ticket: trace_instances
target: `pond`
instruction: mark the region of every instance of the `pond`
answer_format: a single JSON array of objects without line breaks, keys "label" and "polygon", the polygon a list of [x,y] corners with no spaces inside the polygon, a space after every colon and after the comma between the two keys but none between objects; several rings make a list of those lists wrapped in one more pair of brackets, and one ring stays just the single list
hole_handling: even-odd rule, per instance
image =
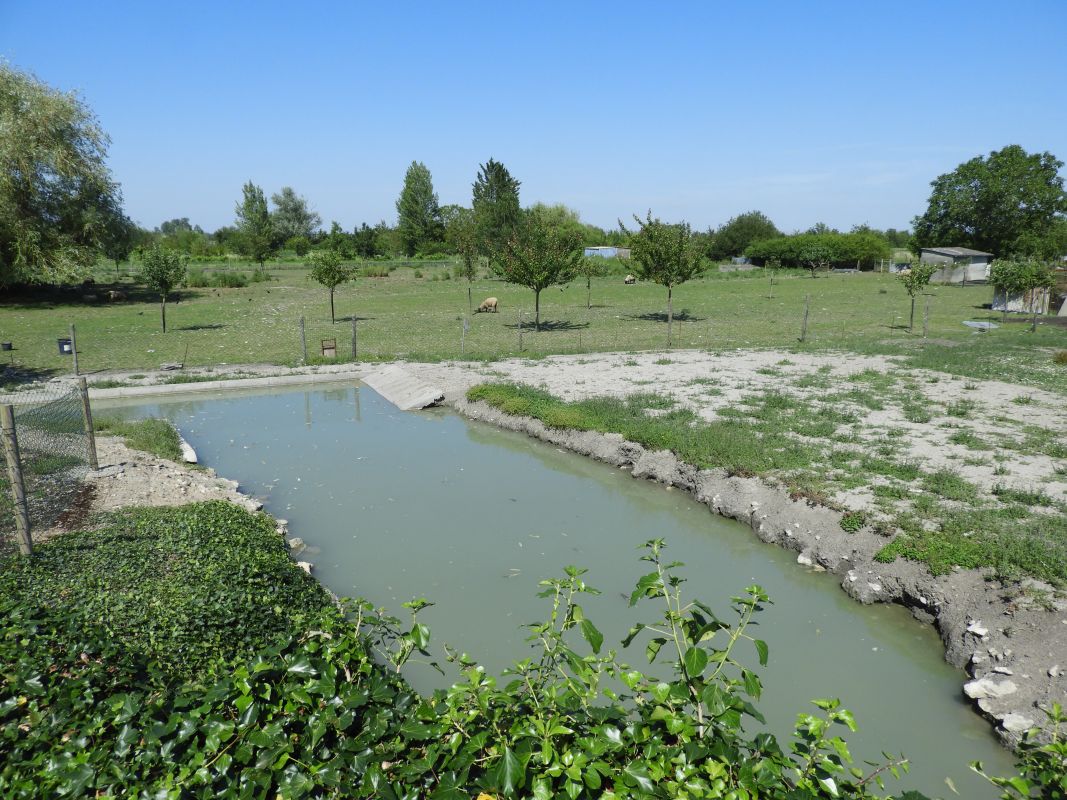
[{"label": "pond", "polygon": [[[368,388],[349,385],[327,389],[172,398],[135,405],[100,404],[99,414],[166,417],[174,422],[205,463],[264,500],[267,512],[289,521],[290,532],[310,545],[317,578],[340,596],[363,596],[401,616],[401,603],[422,595],[436,604],[421,619],[432,627],[435,653],[444,641],[496,671],[529,654],[522,626],[548,614],[536,584],[571,564],[589,568],[588,582],[604,593],[582,605],[604,634],[606,646],[617,647],[632,623],[651,619],[652,609],[628,608],[625,598],[647,565],[639,561],[641,543],[653,537],[665,538],[669,559],[683,561],[687,592],[729,619],[729,598],[755,582],[762,586],[774,601],[759,617],[759,636],[770,643],[770,664],[759,671],[766,689],[759,706],[779,737],[790,732],[797,713],[810,711],[812,698],[837,697],[855,714],[861,731],[847,737],[858,760],[902,751],[914,760],[911,773],[898,785],[950,796],[948,778],[965,798],[996,797],[997,793],[966,767],[977,758],[996,774],[1009,774],[1013,760],[960,696],[963,674],[944,663],[938,635],[897,606],[863,606],[845,597],[835,577],[801,570],[791,552],[761,543],[746,526],[716,516],[683,493],[631,478],[627,473],[517,434],[465,419],[447,410],[401,413]],[[443,684],[444,679],[427,667],[414,667],[408,677],[423,691]],[[633,664],[644,664],[643,643],[622,656]]]}]

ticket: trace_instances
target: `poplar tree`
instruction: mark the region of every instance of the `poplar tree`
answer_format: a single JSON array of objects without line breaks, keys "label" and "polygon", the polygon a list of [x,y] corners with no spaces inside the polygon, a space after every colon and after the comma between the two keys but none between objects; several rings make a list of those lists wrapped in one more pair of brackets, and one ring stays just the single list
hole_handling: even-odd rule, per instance
[{"label": "poplar tree", "polygon": [[261,188],[250,181],[243,186],[243,199],[235,207],[238,249],[240,253],[262,264],[275,250],[275,235],[265,196]]},{"label": "poplar tree", "polygon": [[398,218],[398,229],[405,252],[408,257],[414,256],[421,246],[428,242],[440,240],[444,235],[437,193],[433,191],[432,177],[428,168],[420,162],[413,161],[406,172],[403,189],[396,203]]}]

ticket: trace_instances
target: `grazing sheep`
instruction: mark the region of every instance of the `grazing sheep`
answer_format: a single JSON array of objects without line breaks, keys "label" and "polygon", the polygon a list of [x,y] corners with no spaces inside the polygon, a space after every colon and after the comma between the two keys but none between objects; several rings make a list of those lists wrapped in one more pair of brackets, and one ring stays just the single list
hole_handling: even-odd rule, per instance
[{"label": "grazing sheep", "polygon": [[475,313],[488,312],[496,313],[498,310],[498,299],[495,297],[489,297],[484,300],[477,309]]},{"label": "grazing sheep", "polygon": [[627,274],[624,279],[624,283],[627,285],[632,285],[636,283],[636,277],[631,274]]},{"label": "grazing sheep", "polygon": [[127,292],[116,290],[111,290],[107,292],[107,298],[109,302],[126,301],[128,298]]}]

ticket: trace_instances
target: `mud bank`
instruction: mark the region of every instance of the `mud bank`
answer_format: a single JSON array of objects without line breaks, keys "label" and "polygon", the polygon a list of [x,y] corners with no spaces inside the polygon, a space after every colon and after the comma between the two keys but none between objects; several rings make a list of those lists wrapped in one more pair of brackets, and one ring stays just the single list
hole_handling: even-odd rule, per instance
[{"label": "mud bank", "polygon": [[848,534],[840,528],[841,512],[791,499],[785,489],[754,478],[731,477],[721,470],[698,470],[667,451],[652,452],[615,434],[550,429],[535,419],[507,415],[483,403],[473,403],[452,394],[451,402],[462,415],[515,431],[629,471],[632,476],[684,490],[715,513],[748,524],[762,541],[795,550],[799,565],[838,576],[842,589],[860,603],[893,602],[906,606],[915,617],[936,627],[945,646],[945,659],[971,676],[961,687],[978,712],[992,723],[1005,745],[1014,746],[1025,731],[1046,721],[1042,710],[1067,699],[1067,602],[1055,600],[1038,603],[1044,585],[1030,579],[1015,587],[1005,587],[983,572],[957,569],[947,576],[933,577],[924,565],[901,560],[885,565],[872,559],[887,540],[868,530]]}]

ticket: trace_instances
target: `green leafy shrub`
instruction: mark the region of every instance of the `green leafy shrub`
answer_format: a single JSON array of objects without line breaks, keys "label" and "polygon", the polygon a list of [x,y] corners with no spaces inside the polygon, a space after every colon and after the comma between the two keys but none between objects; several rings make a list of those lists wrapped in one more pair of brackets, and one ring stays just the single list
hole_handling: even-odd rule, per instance
[{"label": "green leafy shrub", "polygon": [[849,533],[855,533],[862,529],[867,520],[867,513],[860,511],[851,511],[844,514],[840,521],[840,527],[845,531]]},{"label": "green leafy shrub", "polygon": [[125,650],[176,675],[197,675],[207,664],[247,655],[298,628],[303,617],[327,606],[330,600],[319,584],[294,565],[269,516],[254,516],[232,504],[218,501],[181,507],[131,510],[110,514],[99,528],[55,538],[38,548],[33,559],[16,559],[5,565],[0,576],[0,592],[37,607],[64,611],[73,625],[96,629],[122,641]]}]

